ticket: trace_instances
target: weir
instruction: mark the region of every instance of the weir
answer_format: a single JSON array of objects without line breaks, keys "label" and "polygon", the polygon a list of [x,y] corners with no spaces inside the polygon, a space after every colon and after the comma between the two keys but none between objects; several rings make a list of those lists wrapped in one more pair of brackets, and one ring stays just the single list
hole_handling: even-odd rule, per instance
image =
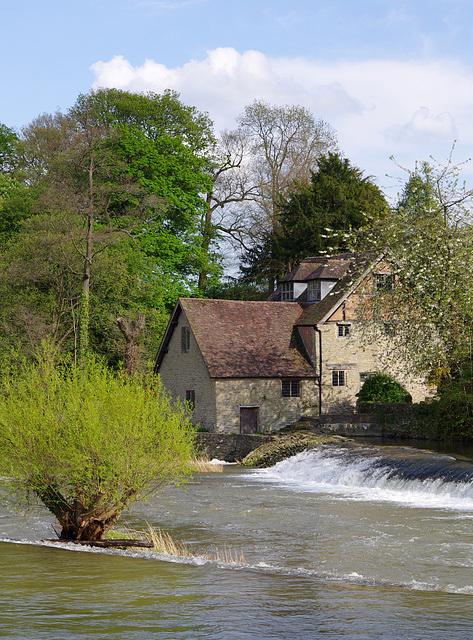
[{"label": "weir", "polygon": [[473,509],[473,466],[470,462],[459,461],[450,456],[400,447],[376,447],[349,444],[339,447],[325,446],[304,452],[259,472],[261,479],[275,482],[298,491],[331,492],[345,492],[360,499],[371,498],[376,494],[376,499],[407,503],[420,507],[426,506],[467,510]]}]

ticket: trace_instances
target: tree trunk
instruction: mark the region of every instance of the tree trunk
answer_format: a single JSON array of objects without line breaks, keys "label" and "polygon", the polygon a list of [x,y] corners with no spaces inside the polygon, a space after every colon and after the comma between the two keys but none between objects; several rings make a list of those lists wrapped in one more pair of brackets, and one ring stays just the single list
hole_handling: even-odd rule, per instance
[{"label": "tree trunk", "polygon": [[201,247],[205,256],[205,264],[202,265],[199,272],[198,287],[204,293],[207,286],[208,278],[208,258],[211,240],[212,238],[212,214],[214,209],[211,205],[212,199],[212,193],[208,193],[206,201],[206,210],[202,235],[202,240]]},{"label": "tree trunk", "polygon": [[91,269],[93,254],[93,235],[94,213],[94,165],[92,151],[89,155],[88,180],[88,204],[87,219],[86,242],[83,271],[83,282],[81,299],[79,309],[79,361],[82,361],[88,351],[89,337],[89,297],[91,273]]},{"label": "tree trunk", "polygon": [[136,371],[138,359],[139,349],[138,339],[145,325],[145,314],[139,314],[136,320],[130,320],[123,318],[117,318],[117,323],[126,340],[125,359],[124,361],[126,373],[132,377]]}]

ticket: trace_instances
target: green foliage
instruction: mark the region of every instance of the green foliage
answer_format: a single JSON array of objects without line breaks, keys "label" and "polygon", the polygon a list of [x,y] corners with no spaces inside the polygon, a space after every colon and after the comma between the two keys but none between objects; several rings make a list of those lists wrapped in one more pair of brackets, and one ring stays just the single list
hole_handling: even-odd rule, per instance
[{"label": "green foliage", "polygon": [[262,288],[250,283],[250,285],[240,281],[236,278],[230,277],[213,285],[208,286],[206,290],[206,297],[217,299],[240,300],[265,300],[267,297],[267,293]]},{"label": "green foliage", "polygon": [[288,196],[280,205],[281,234],[278,240],[279,249],[286,264],[295,265],[308,256],[328,252],[337,253],[347,250],[353,239],[352,232],[380,218],[386,212],[387,203],[379,188],[356,167],[352,166],[349,160],[337,154],[329,153],[328,156],[323,156],[318,159],[316,168],[312,173],[309,186],[300,185],[291,191]]},{"label": "green foliage", "polygon": [[[0,352],[12,344],[19,344],[23,354],[31,357],[40,346],[43,339],[48,338],[65,353],[76,353],[79,335],[78,310],[81,297],[81,257],[76,248],[82,233],[81,220],[70,215],[66,221],[59,215],[38,215],[25,221],[22,226],[21,241],[8,243],[0,254],[0,297],[2,301],[0,308]],[[154,357],[167,322],[169,310],[178,295],[185,295],[189,288],[174,275],[156,266],[156,262],[144,254],[137,243],[132,242],[126,237],[117,239],[109,246],[107,235],[103,241],[98,236],[96,247],[106,246],[107,250],[96,253],[89,295],[89,325],[88,330],[89,348],[94,352],[105,356],[111,365],[117,366],[122,359],[125,346],[123,337],[117,326],[117,318],[122,316],[133,318],[142,313],[146,314],[146,326],[140,338],[141,351],[140,370],[146,369],[146,362]]]},{"label": "green foliage", "polygon": [[458,166],[453,165],[450,158],[445,166],[435,162],[420,164],[410,173],[398,204],[373,232],[373,240],[379,249],[385,250],[386,261],[395,279],[395,287],[368,293],[361,311],[374,343],[381,338],[376,326],[390,325],[392,355],[409,364],[411,370],[434,378],[455,377],[471,349],[471,327],[473,323],[473,271],[472,192],[460,183]]},{"label": "green foliage", "polygon": [[358,395],[359,401],[370,402],[393,403],[412,403],[412,397],[402,386],[388,375],[380,374],[369,375],[365,381]]},{"label": "green foliage", "polygon": [[386,200],[378,187],[348,160],[335,153],[330,153],[326,156],[320,156],[317,160],[308,182],[296,182],[278,202],[278,231],[267,238],[265,242],[250,249],[245,256],[246,265],[241,270],[244,276],[258,283],[267,280],[278,279],[307,257],[327,253],[337,253],[347,250],[355,241],[355,231],[371,224],[385,214],[387,207]]},{"label": "green foliage", "polygon": [[171,482],[180,482],[186,478],[188,462],[193,452],[193,429],[183,406],[172,403],[158,380],[152,375],[130,378],[112,372],[97,360],[90,359],[80,368],[68,364],[54,365],[50,355],[40,357],[38,364],[14,366],[12,362],[4,362],[0,382],[0,471],[5,489],[27,497],[29,493],[35,494],[56,517],[61,525],[63,538],[101,538],[133,500],[141,499]]},{"label": "green foliage", "polygon": [[440,386],[437,398],[427,403],[421,403],[416,409],[420,419],[430,437],[448,440],[473,440],[473,386],[470,380],[460,377],[455,379],[445,379]]},{"label": "green foliage", "polygon": [[[79,344],[88,336],[89,347],[94,352],[106,355],[110,363],[117,364],[124,351],[124,340],[116,325],[117,317],[135,318],[139,314],[146,314],[145,330],[140,338],[144,360],[154,356],[167,319],[167,314],[179,296],[197,292],[198,275],[204,265],[208,273],[218,274],[216,256],[202,249],[202,221],[206,206],[203,196],[209,185],[206,152],[213,143],[212,124],[207,116],[181,103],[176,93],[141,95],[112,89],[95,91],[79,96],[74,106],[65,113],[44,114],[25,127],[14,147],[13,175],[0,175],[0,298],[0,351],[5,343],[21,344],[23,353],[33,355],[44,337],[50,339],[63,350],[77,356]],[[83,293],[88,296],[89,305],[79,305]]]},{"label": "green foliage", "polygon": [[12,158],[15,148],[18,141],[18,137],[14,130],[0,123],[0,174],[8,173],[11,169]]}]

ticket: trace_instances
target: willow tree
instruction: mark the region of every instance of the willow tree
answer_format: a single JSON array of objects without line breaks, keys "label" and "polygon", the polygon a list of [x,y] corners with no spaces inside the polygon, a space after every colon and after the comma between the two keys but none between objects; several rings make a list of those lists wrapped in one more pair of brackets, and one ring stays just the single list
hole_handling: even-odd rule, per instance
[{"label": "willow tree", "polygon": [[164,390],[154,377],[124,377],[113,373],[98,362],[89,360],[86,367],[54,366],[50,358],[42,357],[37,365],[11,369],[3,368],[0,383],[0,472],[2,489],[23,502],[30,502],[35,495],[56,518],[60,527],[59,538],[63,540],[100,540],[117,521],[124,509],[135,500],[142,500],[168,484],[185,480],[193,450],[194,433],[184,407],[172,403]]}]

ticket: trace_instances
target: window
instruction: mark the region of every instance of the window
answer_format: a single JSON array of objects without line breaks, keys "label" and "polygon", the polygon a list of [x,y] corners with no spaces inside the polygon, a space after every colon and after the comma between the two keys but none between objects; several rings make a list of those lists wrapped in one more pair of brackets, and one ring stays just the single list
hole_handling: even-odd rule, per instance
[{"label": "window", "polygon": [[346,324],[338,324],[337,329],[337,333],[338,337],[346,337],[350,336],[350,325]]},{"label": "window", "polygon": [[374,375],[370,372],[360,372],[359,377],[360,375],[360,382],[364,383],[367,378],[372,375]]},{"label": "window", "polygon": [[393,289],[394,283],[394,278],[392,274],[388,273],[375,273],[376,281],[376,291],[387,291]]},{"label": "window", "polygon": [[301,389],[300,380],[282,380],[281,393],[282,397],[301,397]]},{"label": "window", "polygon": [[281,300],[284,301],[293,301],[294,295],[294,286],[293,282],[284,282],[281,286]]},{"label": "window", "polygon": [[181,332],[181,352],[186,353],[190,351],[190,330],[187,326],[183,326]]},{"label": "window", "polygon": [[343,370],[333,370],[332,373],[332,386],[337,387],[347,386],[346,385],[346,372]]},{"label": "window", "polygon": [[190,410],[194,410],[195,406],[195,390],[186,390],[186,403],[188,407]]},{"label": "window", "polygon": [[308,282],[308,301],[321,301],[321,280],[313,280]]}]

